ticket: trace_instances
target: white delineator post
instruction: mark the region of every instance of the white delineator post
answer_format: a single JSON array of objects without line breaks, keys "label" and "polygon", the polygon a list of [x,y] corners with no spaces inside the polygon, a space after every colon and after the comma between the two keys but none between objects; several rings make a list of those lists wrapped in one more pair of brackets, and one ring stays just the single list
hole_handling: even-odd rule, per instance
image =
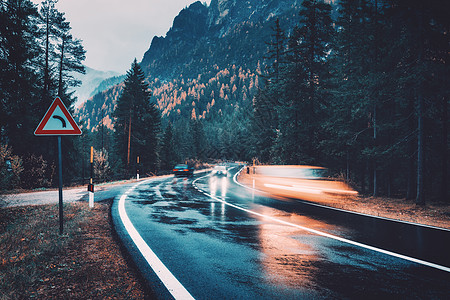
[{"label": "white delineator post", "polygon": [[137,167],[136,171],[137,175],[136,176],[138,181],[139,179],[139,162],[140,164],[139,156],[137,156]]},{"label": "white delineator post", "polygon": [[89,207],[92,208],[94,207],[94,194],[93,175],[93,148],[91,145],[90,160],[91,169],[90,174],[90,182],[88,186],[89,198]]}]

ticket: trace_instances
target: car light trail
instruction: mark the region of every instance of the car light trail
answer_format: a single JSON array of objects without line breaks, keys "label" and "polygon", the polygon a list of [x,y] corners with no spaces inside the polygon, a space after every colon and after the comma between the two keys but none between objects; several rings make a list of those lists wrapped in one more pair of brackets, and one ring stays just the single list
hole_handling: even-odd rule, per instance
[{"label": "car light trail", "polygon": [[309,188],[301,186],[288,186],[272,184],[264,184],[264,186],[275,189],[280,189],[298,192],[304,193],[315,194],[321,194],[322,192],[322,190],[318,189]]},{"label": "car light trail", "polygon": [[[198,188],[195,184],[197,181],[210,175],[205,175],[207,176],[200,177],[193,181],[193,185],[202,193],[207,196],[213,199],[231,207],[247,212],[247,213],[285,225],[294,227],[314,234],[329,238],[336,240],[359,247],[367,249],[402,259],[437,269],[448,272],[450,272],[450,267],[440,265],[404,255],[383,249],[361,243],[344,238],[324,232],[296,224],[285,221],[269,216],[250,210],[228,202],[215,196],[213,196],[205,191]],[[238,171],[232,179],[237,183],[237,178]]]}]

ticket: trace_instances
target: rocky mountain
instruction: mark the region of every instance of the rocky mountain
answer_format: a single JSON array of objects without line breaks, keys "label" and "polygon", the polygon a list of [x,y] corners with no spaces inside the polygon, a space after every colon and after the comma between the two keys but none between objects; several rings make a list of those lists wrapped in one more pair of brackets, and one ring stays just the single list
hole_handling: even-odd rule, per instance
[{"label": "rocky mountain", "polygon": [[[154,37],[140,64],[146,74],[153,95],[153,99],[158,105],[164,118],[176,122],[182,119],[198,118],[212,121],[218,116],[231,115],[238,110],[251,105],[251,101],[262,81],[260,77],[261,68],[266,62],[264,58],[268,48],[267,44],[271,39],[275,20],[279,17],[282,28],[291,30],[298,22],[298,14],[301,0],[212,0],[209,7],[198,1],[185,8],[175,18],[172,26],[164,37]],[[112,92],[105,91],[95,96],[78,109],[78,118],[88,125],[88,130],[94,130],[105,116],[110,116],[121,89],[120,85],[113,87]]]},{"label": "rocky mountain", "polygon": [[178,15],[174,20],[172,28],[168,31],[166,37],[154,37],[149,50],[144,55],[141,65],[149,76],[170,79],[181,75],[195,78],[199,74],[203,74],[212,66],[217,65],[220,69],[235,65],[255,70],[258,63],[262,61],[267,49],[265,42],[270,39],[271,29],[276,18],[282,19],[286,28],[292,28],[292,23],[296,23],[297,19],[298,7],[301,1],[277,0],[212,0],[209,8],[198,2],[194,3]]}]

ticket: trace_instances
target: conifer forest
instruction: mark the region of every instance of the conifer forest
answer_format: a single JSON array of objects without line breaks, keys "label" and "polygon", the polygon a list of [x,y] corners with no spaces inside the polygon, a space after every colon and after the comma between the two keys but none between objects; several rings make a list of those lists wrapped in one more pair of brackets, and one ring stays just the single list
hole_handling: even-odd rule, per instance
[{"label": "conifer forest", "polygon": [[[70,22],[63,13],[58,11],[53,0],[45,0],[38,7],[28,0],[0,0],[0,190],[52,187],[57,185],[57,156],[56,137],[35,137],[33,132],[55,97],[60,97],[83,130],[82,136],[62,137],[65,185],[86,184],[89,176],[89,152],[92,145],[95,150],[95,175],[97,182],[134,177],[139,168],[141,176],[169,173],[175,164],[187,161],[198,164],[229,160],[265,164],[315,165],[328,168],[331,176],[346,181],[363,195],[416,199],[417,205],[432,200],[449,201],[449,94],[450,14],[447,1],[374,0],[298,1],[288,6],[282,1],[260,1],[269,3],[259,10],[260,16],[237,17],[211,23],[215,0],[210,6],[197,2],[180,12],[165,38],[155,37],[142,61],[132,60],[124,80],[107,88],[77,107],[73,91],[80,83],[75,74],[84,74],[85,51],[81,37],[72,36]],[[284,8],[267,12],[279,2]]]}]

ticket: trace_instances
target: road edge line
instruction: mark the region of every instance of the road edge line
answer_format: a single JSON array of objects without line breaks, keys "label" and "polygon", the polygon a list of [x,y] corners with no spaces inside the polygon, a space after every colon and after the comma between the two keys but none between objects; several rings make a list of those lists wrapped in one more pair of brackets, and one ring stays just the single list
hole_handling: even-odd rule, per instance
[{"label": "road edge line", "polygon": [[125,205],[125,201],[128,196],[135,188],[144,183],[151,180],[146,180],[136,184],[129,189],[120,197],[118,205],[119,216],[128,234],[136,246],[151,268],[161,281],[170,293],[175,299],[194,299],[193,297],[162,262],[144,240],[132,223],[126,212]]}]

